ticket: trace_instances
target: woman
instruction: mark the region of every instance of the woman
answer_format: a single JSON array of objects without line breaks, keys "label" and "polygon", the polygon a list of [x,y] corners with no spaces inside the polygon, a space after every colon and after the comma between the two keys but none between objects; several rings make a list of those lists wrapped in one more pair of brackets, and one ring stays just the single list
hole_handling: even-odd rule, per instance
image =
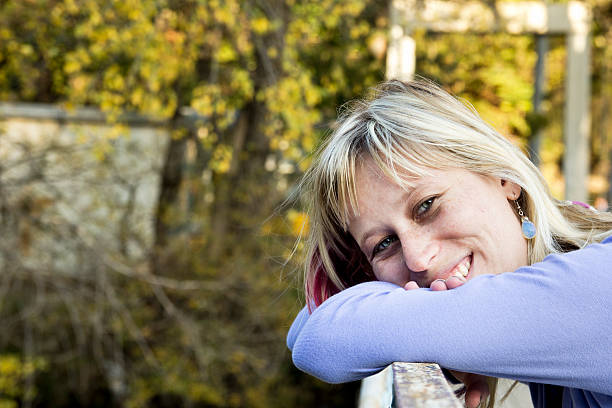
[{"label": "woman", "polygon": [[526,156],[487,124],[474,111],[426,80],[407,83],[392,81],[381,85],[369,100],[357,102],[345,114],[306,175],[302,186],[310,204],[310,240],[305,282],[307,307],[298,315],[287,337],[296,366],[328,382],[352,381],[371,375],[394,361],[435,362],[449,369],[478,375],[463,375],[467,385],[479,383],[482,375],[509,378],[528,383],[535,406],[591,407],[612,405],[612,287],[612,216],[571,203],[556,201],[550,196],[542,177]]}]

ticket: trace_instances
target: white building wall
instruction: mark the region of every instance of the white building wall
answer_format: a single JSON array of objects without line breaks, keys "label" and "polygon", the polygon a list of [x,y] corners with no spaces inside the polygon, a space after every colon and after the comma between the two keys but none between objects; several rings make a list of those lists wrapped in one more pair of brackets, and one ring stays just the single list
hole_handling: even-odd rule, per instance
[{"label": "white building wall", "polygon": [[159,189],[161,170],[169,135],[163,124],[141,120],[137,125],[119,129],[103,122],[100,114],[90,110],[68,114],[50,105],[0,104],[0,192],[6,211],[0,214],[0,227],[2,231],[0,256],[18,252],[18,260],[24,267],[70,274],[79,272],[96,252],[105,257],[117,253],[123,262],[136,263],[144,259],[152,244],[154,215]]}]

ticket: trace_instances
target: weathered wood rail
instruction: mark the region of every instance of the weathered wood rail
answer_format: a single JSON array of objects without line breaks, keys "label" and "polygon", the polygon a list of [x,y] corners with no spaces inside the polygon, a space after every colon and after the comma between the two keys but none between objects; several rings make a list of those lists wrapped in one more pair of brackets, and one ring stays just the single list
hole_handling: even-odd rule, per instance
[{"label": "weathered wood rail", "polygon": [[445,408],[459,408],[463,406],[455,394],[438,365],[434,363],[406,363],[396,362],[380,373],[363,380],[358,404],[358,408],[388,408],[392,406],[396,408],[414,408],[418,407]]}]

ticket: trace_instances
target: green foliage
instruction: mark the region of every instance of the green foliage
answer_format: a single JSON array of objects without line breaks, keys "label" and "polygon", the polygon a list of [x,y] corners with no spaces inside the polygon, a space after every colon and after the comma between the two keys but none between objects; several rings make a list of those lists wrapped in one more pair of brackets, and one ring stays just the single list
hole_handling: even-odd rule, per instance
[{"label": "green foliage", "polygon": [[44,370],[46,366],[45,362],[42,358],[38,357],[34,359],[26,359],[24,362],[17,354],[4,354],[0,356],[0,407],[5,408],[14,408],[18,407],[19,402],[25,399],[32,400],[36,395],[36,388],[32,385],[26,386],[28,379],[34,376],[36,372]]},{"label": "green foliage", "polygon": [[[296,373],[283,342],[288,325],[300,306],[293,286],[292,266],[279,267],[289,255],[304,223],[304,215],[295,211],[269,218],[286,195],[288,186],[307,163],[306,157],[327,129],[321,125],[334,118],[337,105],[359,94],[383,78],[384,52],[373,53],[371,43],[385,35],[387,7],[383,1],[365,3],[356,0],[296,1],[137,0],[119,1],[79,0],[6,0],[0,7],[0,100],[56,102],[68,107],[91,106],[103,109],[111,123],[121,124],[125,113],[136,112],[167,120],[176,159],[173,176],[163,185],[156,222],[156,242],[149,266],[154,273],[178,280],[197,280],[216,289],[173,290],[118,276],[105,266],[79,271],[80,280],[64,282],[75,312],[47,300],[48,321],[36,320],[33,329],[39,339],[50,335],[51,327],[68,334],[36,348],[55,373],[78,373],[79,380],[64,381],[40,373],[40,403],[52,406],[102,405],[248,407],[316,405],[354,405],[355,387],[330,387]],[[117,127],[88,147],[98,166],[110,166],[121,127]],[[114,386],[108,363],[122,368],[124,388]],[[12,293],[16,310],[28,303],[25,290]],[[95,249],[116,260],[124,255],[100,245]],[[41,235],[65,227],[51,223],[38,227]],[[10,346],[24,352],[18,329]],[[78,345],[92,338],[92,349]],[[36,285],[25,277],[29,290]],[[92,304],[91,293],[101,293]]]},{"label": "green foliage", "polygon": [[[563,198],[564,184],[562,173],[564,92],[566,67],[565,38],[561,36],[550,36],[549,48],[545,63],[546,69],[544,91],[543,114],[533,114],[532,109],[532,98],[536,55],[533,36],[515,36],[504,34],[441,34],[417,32],[415,36],[417,47],[417,73],[435,80],[474,105],[484,119],[526,149],[528,141],[539,129],[543,132],[543,140],[540,152],[540,167],[551,188],[553,194],[559,198]],[[609,182],[612,123],[609,107],[612,99],[612,63],[610,41],[612,37],[612,3],[608,0],[593,0],[585,2],[593,15],[592,38],[592,105],[591,174],[589,184],[591,198],[610,196]]]},{"label": "green foliage", "polygon": [[533,68],[536,56],[533,50],[533,39],[528,36],[513,36],[505,34],[428,34],[420,31],[415,37],[417,44],[417,67],[418,73],[448,87],[450,91],[470,102],[477,110],[483,118],[504,134],[525,142],[532,131],[526,119],[527,115],[532,109]]}]

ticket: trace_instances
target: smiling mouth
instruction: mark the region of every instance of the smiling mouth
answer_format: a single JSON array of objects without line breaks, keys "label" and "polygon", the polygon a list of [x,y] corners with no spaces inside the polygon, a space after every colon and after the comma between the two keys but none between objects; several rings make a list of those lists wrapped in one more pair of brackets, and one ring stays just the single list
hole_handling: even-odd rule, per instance
[{"label": "smiling mouth", "polygon": [[450,278],[450,277],[454,276],[458,278],[463,281],[467,280],[470,270],[473,258],[473,254],[470,254],[462,260],[451,270],[446,279]]},{"label": "smiling mouth", "polygon": [[429,287],[431,283],[435,280],[441,280],[445,281],[452,277],[456,277],[462,281],[462,282],[466,282],[471,276],[471,269],[473,262],[473,253],[466,256],[449,271],[440,275],[436,276],[422,277],[426,279],[424,280],[414,279],[417,283],[419,287]]}]

